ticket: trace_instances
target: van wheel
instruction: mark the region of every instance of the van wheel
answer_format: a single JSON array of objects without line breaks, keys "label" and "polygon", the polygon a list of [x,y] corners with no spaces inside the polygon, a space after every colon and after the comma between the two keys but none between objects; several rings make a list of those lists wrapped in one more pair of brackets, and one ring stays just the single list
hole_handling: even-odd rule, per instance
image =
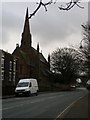
[{"label": "van wheel", "polygon": [[27,96],[31,96],[31,92],[29,91],[28,90]]},{"label": "van wheel", "polygon": [[31,92],[29,90],[29,96],[31,96]]},{"label": "van wheel", "polygon": [[37,97],[38,93],[38,92],[35,93]]}]

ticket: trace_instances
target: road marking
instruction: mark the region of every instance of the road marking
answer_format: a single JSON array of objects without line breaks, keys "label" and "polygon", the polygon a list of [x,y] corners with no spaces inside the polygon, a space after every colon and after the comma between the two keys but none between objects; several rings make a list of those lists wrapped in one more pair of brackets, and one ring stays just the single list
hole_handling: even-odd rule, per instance
[{"label": "road marking", "polygon": [[67,113],[72,106],[79,100],[83,98],[85,96],[87,95],[85,95],[80,97],[72,103],[65,109],[53,120],[57,120],[59,118],[64,118],[62,117],[66,114],[64,113]]}]

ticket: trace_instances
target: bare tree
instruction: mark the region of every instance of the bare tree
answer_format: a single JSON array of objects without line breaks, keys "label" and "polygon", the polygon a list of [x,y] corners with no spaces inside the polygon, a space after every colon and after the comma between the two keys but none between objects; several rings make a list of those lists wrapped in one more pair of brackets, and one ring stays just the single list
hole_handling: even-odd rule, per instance
[{"label": "bare tree", "polygon": [[[31,13],[28,19],[31,19],[38,11],[41,7],[45,7],[44,8],[47,13],[47,6],[53,4],[51,3],[56,4],[57,2],[57,0],[53,1],[54,0],[50,0],[49,2],[44,3],[43,0],[40,0],[40,2],[35,3],[38,4],[37,8]],[[71,0],[68,4],[67,2],[65,7],[61,5],[60,7],[57,7],[61,10],[67,10],[67,11],[73,8],[75,5],[79,7],[80,8],[85,8],[79,5],[80,1],[81,0]]]},{"label": "bare tree", "polygon": [[80,46],[81,50],[84,54],[87,60],[86,63],[88,70],[88,74],[90,79],[90,21],[88,22],[86,23],[88,24],[82,25],[83,31],[83,38],[80,44],[82,44]]},{"label": "bare tree", "polygon": [[83,69],[84,59],[83,55],[78,51],[75,50],[70,48],[68,48],[58,49],[60,48],[56,49],[57,50],[53,52],[51,56],[51,70],[55,73],[60,73],[63,81],[63,83],[68,83],[72,82],[75,78],[75,76],[77,73]]}]

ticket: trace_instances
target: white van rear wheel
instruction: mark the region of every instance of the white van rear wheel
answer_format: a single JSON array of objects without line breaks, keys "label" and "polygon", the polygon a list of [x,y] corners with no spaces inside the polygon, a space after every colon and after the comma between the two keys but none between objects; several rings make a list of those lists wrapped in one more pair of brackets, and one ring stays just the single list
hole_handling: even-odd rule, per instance
[{"label": "white van rear wheel", "polygon": [[38,91],[35,93],[37,97],[38,94]]}]

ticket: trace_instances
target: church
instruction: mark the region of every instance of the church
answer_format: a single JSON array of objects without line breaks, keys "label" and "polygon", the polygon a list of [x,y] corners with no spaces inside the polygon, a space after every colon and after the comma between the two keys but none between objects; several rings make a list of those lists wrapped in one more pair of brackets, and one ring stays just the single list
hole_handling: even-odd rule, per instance
[{"label": "church", "polygon": [[20,47],[17,43],[16,46],[16,47],[12,54],[13,55],[17,57],[18,59],[18,73],[17,71],[18,77],[18,81],[19,79],[28,78],[34,78],[38,80],[39,85],[43,87],[44,85],[44,87],[47,86],[48,88],[48,84],[50,77],[50,55],[48,55],[48,62],[45,58],[41,52],[40,53],[39,42],[37,45],[37,49],[33,48],[32,45],[32,37],[30,31],[29,21],[28,16],[28,9],[27,7],[25,21],[23,30],[22,34],[21,43]]}]

